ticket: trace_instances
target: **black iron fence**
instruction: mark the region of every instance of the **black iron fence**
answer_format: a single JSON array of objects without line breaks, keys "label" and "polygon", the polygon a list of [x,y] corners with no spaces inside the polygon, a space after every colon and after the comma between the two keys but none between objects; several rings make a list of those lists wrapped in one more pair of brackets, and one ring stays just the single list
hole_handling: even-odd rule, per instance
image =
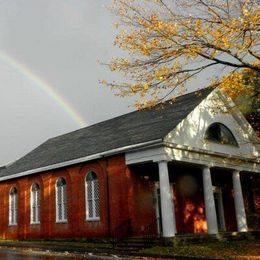
[{"label": "black iron fence", "polygon": [[112,239],[113,247],[114,247],[119,243],[126,239],[132,235],[132,232],[131,219],[127,219],[122,222],[113,230],[112,235]]}]

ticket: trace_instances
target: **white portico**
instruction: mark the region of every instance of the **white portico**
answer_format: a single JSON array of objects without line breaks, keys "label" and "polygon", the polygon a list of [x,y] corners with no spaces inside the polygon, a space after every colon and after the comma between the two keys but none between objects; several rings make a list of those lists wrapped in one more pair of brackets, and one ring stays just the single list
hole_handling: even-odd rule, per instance
[{"label": "white portico", "polygon": [[[176,210],[175,203],[177,198],[173,199],[172,194],[171,187],[174,187],[169,180],[175,173],[174,171],[169,172],[169,164],[181,163],[200,168],[202,180],[202,186],[204,198],[204,204],[207,227],[208,234],[217,234],[220,230],[226,230],[225,215],[230,214],[224,210],[223,194],[227,186],[232,193],[237,231],[244,232],[248,231],[246,213],[243,196],[241,183],[240,172],[260,173],[259,154],[259,146],[256,142],[256,138],[251,127],[242,116],[240,112],[235,109],[233,103],[225,97],[218,91],[214,91],[204,100],[162,140],[162,143],[152,147],[139,149],[126,153],[126,165],[132,165],[150,162],[157,163],[159,177],[161,208],[161,213],[163,232],[163,237],[173,237],[178,231],[178,227],[176,224]],[[223,174],[221,182],[223,184],[218,184],[219,173],[222,169],[226,175]]]}]

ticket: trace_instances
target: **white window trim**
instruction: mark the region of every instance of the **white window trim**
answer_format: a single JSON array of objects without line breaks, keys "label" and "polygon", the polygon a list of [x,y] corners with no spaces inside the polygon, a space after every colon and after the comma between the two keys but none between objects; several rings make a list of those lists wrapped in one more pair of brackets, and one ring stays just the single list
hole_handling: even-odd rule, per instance
[{"label": "white window trim", "polygon": [[[86,215],[86,221],[100,221],[100,216],[97,216],[89,217],[89,211],[88,213],[89,208],[88,203],[88,199],[87,180],[86,181],[87,176],[89,173],[86,175],[85,182],[85,199]],[[94,181],[91,181],[92,189],[92,201],[95,199],[93,199],[94,197]],[[99,186],[99,183],[98,178],[96,181],[98,184]],[[100,204],[100,193],[99,195],[99,202]],[[95,213],[93,209],[93,211],[93,216]],[[100,207],[101,206],[99,205],[97,206]],[[100,211],[100,209],[99,207],[99,211]],[[94,203],[93,204],[94,206]]]},{"label": "white window trim", "polygon": [[[55,194],[56,192],[55,196],[56,206],[55,204],[56,208],[56,223],[66,223],[68,222],[67,217],[67,213],[65,217],[64,197],[64,193],[62,189],[61,196],[61,200],[62,204],[61,202],[62,218],[60,219],[59,220],[58,204],[58,188],[57,183],[59,179],[60,178],[58,178],[55,185]],[[67,181],[66,183],[66,190],[67,188]],[[67,201],[66,203],[66,208],[67,206]],[[62,187],[64,187],[63,185]],[[67,190],[66,191],[67,193]]]},{"label": "white window trim", "polygon": [[31,212],[30,217],[30,224],[34,225],[35,224],[40,224],[40,207],[41,203],[39,202],[39,198],[37,196],[41,197],[40,196],[40,187],[36,196],[36,206],[35,204],[36,209],[35,214],[36,212],[36,221],[33,221],[33,193],[34,193],[32,189],[33,185],[31,186],[30,201],[30,208]]},{"label": "white window trim", "polygon": [[[16,226],[19,224],[17,223],[18,217],[18,193],[14,194],[12,194],[10,193],[13,188],[12,187],[9,193],[9,226]],[[12,200],[12,195],[14,198],[14,207],[13,210],[11,206]],[[15,220],[16,221],[12,222],[12,214],[14,210],[14,218]]]}]

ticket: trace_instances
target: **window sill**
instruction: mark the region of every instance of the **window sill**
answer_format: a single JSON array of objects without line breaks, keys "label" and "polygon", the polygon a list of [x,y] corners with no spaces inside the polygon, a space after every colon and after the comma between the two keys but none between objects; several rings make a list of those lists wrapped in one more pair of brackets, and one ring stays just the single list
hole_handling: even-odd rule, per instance
[{"label": "window sill", "polygon": [[67,224],[69,222],[67,220],[64,220],[60,221],[56,221],[56,224]]},{"label": "window sill", "polygon": [[9,227],[15,227],[19,225],[16,223],[14,224],[9,224]]},{"label": "window sill", "polygon": [[205,139],[206,140],[206,144],[216,144],[222,146],[226,146],[234,148],[239,148],[239,145],[237,144],[223,143],[213,140]]},{"label": "window sill", "polygon": [[40,225],[42,223],[38,222],[31,222],[30,225]]},{"label": "window sill", "polygon": [[99,222],[100,220],[100,218],[93,218],[89,219],[86,219],[86,222]]}]

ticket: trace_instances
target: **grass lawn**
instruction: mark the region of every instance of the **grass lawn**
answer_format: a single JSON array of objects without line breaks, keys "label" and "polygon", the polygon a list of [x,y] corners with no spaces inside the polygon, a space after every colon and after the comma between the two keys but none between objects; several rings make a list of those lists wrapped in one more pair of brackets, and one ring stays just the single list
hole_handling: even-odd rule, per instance
[{"label": "grass lawn", "polygon": [[[149,248],[134,252],[132,255],[130,251],[126,251],[125,254],[134,256],[133,260],[138,256],[165,257],[182,257],[191,257],[209,259],[260,259],[260,240],[246,240],[244,241],[234,241],[212,242],[196,244],[174,244],[173,246],[163,247],[157,247]],[[50,250],[54,252],[65,252],[65,251],[82,253],[87,252],[92,252],[98,254],[123,254],[116,249],[112,248],[112,244],[107,241],[82,241],[57,240],[53,241],[39,240],[26,240],[22,241],[14,240],[0,240],[0,247],[9,247],[35,250],[33,249]]]},{"label": "grass lawn", "polygon": [[156,247],[142,250],[142,252],[147,255],[152,254],[160,255],[165,256],[202,257],[208,259],[208,258],[223,259],[260,259],[260,240],[253,240],[251,241],[230,241],[220,242],[183,245],[177,244],[172,247]]}]

